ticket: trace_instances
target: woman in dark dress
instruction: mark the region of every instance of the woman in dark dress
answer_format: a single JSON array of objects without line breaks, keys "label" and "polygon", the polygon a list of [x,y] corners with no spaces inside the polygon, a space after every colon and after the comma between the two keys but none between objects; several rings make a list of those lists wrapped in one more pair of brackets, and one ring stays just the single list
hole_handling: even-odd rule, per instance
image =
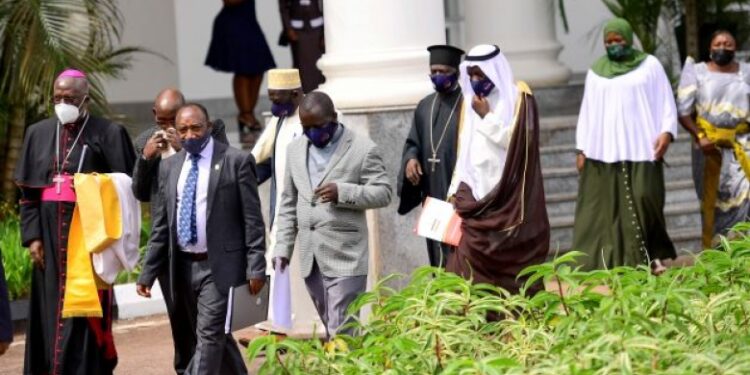
[{"label": "woman in dark dress", "polygon": [[223,0],[224,5],[214,21],[212,38],[205,64],[218,71],[234,73],[233,82],[234,97],[239,110],[238,121],[240,133],[240,140],[244,146],[251,148],[262,128],[261,124],[255,116],[254,111],[256,105],[263,76],[266,71],[275,67],[275,63],[264,35],[256,19],[255,0]]}]

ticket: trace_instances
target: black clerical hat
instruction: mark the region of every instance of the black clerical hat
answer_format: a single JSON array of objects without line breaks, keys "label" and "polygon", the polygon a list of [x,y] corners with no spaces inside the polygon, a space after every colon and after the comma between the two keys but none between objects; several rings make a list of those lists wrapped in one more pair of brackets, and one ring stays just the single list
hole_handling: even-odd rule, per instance
[{"label": "black clerical hat", "polygon": [[465,52],[458,48],[448,45],[432,45],[427,48],[430,54],[430,65],[437,64],[446,65],[458,68],[461,61],[461,57]]}]

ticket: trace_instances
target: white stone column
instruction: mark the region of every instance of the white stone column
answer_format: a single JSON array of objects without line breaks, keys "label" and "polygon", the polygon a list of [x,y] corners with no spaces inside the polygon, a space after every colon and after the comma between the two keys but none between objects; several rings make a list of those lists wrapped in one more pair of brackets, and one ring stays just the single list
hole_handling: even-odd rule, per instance
[{"label": "white stone column", "polygon": [[510,62],[516,79],[526,81],[534,87],[566,83],[571,74],[570,70],[556,59],[563,47],[556,38],[555,20],[555,11],[556,1],[550,0],[472,0],[464,2],[466,41],[466,51],[478,44],[497,44]]},{"label": "white stone column", "polygon": [[442,0],[324,0],[326,52],[318,62],[318,66],[326,77],[326,83],[319,88],[330,95],[339,109],[386,107],[414,105],[432,89],[429,79],[427,45],[445,43],[444,9]]}]

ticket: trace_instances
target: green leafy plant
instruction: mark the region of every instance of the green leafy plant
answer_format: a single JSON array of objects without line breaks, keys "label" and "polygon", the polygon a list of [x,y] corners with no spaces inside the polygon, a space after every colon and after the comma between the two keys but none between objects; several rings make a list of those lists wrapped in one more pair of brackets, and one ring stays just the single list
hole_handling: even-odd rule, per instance
[{"label": "green leafy plant", "polygon": [[[20,222],[15,209],[6,203],[0,205],[0,249],[11,301],[13,300],[25,298],[30,294],[31,278],[33,266],[27,249],[21,246]],[[140,258],[142,259],[146,249],[146,245],[151,228],[149,216],[145,215],[141,225],[140,248]],[[123,271],[116,277],[115,284],[122,284],[135,282],[139,278],[141,266],[140,262],[132,272]]]},{"label": "green leafy plant", "polygon": [[91,109],[98,113],[109,113],[102,82],[102,78],[121,78],[123,71],[129,67],[133,53],[142,50],[134,47],[118,47],[122,22],[117,0],[0,0],[0,108],[8,108],[0,116],[0,161],[2,165],[2,193],[5,200],[12,201],[16,188],[10,179],[21,148],[26,124],[38,120],[51,112],[52,85],[56,74],[66,68],[73,67],[88,72],[90,87]]},{"label": "green leafy plant", "polygon": [[605,5],[613,15],[623,18],[631,24],[633,31],[640,41],[644,52],[652,53],[656,50],[657,42],[657,27],[659,18],[664,0],[602,0]]},{"label": "green leafy plant", "polygon": [[407,286],[398,292],[388,286],[392,277],[380,282],[371,291],[360,296],[351,307],[352,312],[368,306],[372,309],[368,319],[353,323],[359,333],[356,337],[339,336],[330,342],[286,340],[281,341],[268,337],[252,341],[246,353],[254,361],[262,352],[266,354],[259,373],[274,374],[679,374],[750,374],[750,261],[750,223],[736,227],[736,238],[724,240],[719,250],[707,250],[696,256],[694,266],[670,269],[662,276],[654,276],[647,267],[619,267],[609,270],[581,272],[576,260],[582,253],[568,253],[548,263],[526,269],[522,274],[529,278],[528,284],[544,280],[547,289],[532,296],[512,295],[490,285],[474,285],[453,274],[431,268],[420,268],[413,273]]},{"label": "green leafy plant", "polygon": [[2,259],[10,300],[22,299],[28,296],[30,292],[31,281],[31,277],[33,269],[29,254],[26,248],[21,247],[20,221],[11,207],[4,205],[0,210],[0,250],[2,254]]}]

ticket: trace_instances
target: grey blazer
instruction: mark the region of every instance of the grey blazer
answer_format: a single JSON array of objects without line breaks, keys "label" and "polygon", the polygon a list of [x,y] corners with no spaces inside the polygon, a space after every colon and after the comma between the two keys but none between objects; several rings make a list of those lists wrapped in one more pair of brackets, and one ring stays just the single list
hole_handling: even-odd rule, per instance
[{"label": "grey blazer", "polygon": [[285,186],[279,208],[277,241],[273,256],[291,258],[296,239],[300,258],[302,278],[310,275],[315,259],[322,274],[329,277],[366,276],[368,269],[368,236],[365,210],[387,206],[391,200],[391,187],[382,156],[372,141],[345,128],[341,141],[333,155],[319,187],[331,182],[338,184],[338,203],[320,203],[313,193],[316,188],[311,185],[307,167],[308,141],[306,137],[299,137],[289,145],[285,175]]}]

